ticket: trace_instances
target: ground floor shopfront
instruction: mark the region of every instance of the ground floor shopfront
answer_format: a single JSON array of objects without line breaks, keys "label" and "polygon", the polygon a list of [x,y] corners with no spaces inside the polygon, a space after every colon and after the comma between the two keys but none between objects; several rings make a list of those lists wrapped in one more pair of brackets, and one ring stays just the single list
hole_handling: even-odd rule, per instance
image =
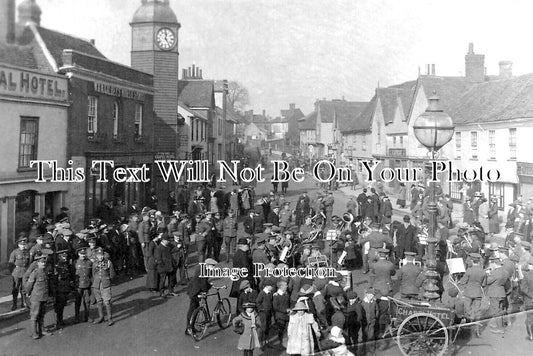
[{"label": "ground floor shopfront", "polygon": [[16,246],[16,241],[20,233],[28,233],[34,212],[39,213],[41,217],[54,217],[58,215],[61,207],[67,205],[66,199],[68,187],[66,183],[50,183],[52,182],[38,183],[34,182],[34,179],[10,181],[0,182],[0,263],[6,263],[10,253]]}]

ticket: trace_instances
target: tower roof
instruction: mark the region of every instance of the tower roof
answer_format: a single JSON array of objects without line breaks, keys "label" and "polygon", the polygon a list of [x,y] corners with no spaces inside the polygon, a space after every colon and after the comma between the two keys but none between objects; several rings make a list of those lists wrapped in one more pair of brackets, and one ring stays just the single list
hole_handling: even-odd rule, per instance
[{"label": "tower roof", "polygon": [[27,21],[31,21],[39,25],[41,17],[42,12],[40,8],[36,2],[36,0],[25,0],[20,3],[18,7],[17,6],[19,17],[19,21],[23,26]]},{"label": "tower roof", "polygon": [[168,0],[142,0],[142,4],[136,11],[131,22],[132,23],[149,23],[153,22],[166,23],[176,24],[178,21],[174,11],[170,8]]}]

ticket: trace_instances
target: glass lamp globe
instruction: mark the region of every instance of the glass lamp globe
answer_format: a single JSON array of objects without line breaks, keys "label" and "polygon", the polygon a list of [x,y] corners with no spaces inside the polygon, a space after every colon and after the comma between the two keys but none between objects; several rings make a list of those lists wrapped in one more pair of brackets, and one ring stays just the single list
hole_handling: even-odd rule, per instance
[{"label": "glass lamp globe", "polygon": [[421,144],[430,150],[437,151],[452,139],[454,132],[454,125],[451,117],[440,109],[438,103],[440,98],[434,92],[432,96],[428,98],[429,104],[425,112],[418,117],[414,123],[413,128],[415,136]]}]

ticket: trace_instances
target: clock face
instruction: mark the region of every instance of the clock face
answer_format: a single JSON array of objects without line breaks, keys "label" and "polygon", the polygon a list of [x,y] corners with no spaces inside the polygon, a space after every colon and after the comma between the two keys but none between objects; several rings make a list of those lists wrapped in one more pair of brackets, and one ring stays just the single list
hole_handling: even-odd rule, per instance
[{"label": "clock face", "polygon": [[156,37],[156,42],[159,48],[160,48],[164,50],[169,50],[173,48],[176,42],[176,37],[174,33],[171,29],[167,28],[162,28],[157,32]]}]

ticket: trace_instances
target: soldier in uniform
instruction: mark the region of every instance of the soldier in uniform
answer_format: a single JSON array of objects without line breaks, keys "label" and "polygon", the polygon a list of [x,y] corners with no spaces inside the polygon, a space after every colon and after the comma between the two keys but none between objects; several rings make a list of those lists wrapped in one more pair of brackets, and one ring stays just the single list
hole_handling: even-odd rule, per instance
[{"label": "soldier in uniform", "polygon": [[82,304],[84,310],[83,321],[86,322],[89,320],[89,313],[92,277],[92,262],[87,257],[87,249],[83,247],[77,251],[79,257],[75,263],[75,285],[76,289],[75,310],[75,321],[77,324],[80,320],[80,308]]},{"label": "soldier in uniform", "polygon": [[415,262],[416,252],[405,252],[405,263],[399,270],[396,275],[400,288],[399,292],[401,297],[409,299],[416,299],[419,293],[419,289],[416,282],[418,277],[422,271],[422,268],[416,265],[415,266]]},{"label": "soldier in uniform", "polygon": [[530,257],[528,261],[528,272],[524,276],[520,283],[521,291],[523,295],[524,299],[524,304],[526,312],[526,319],[525,321],[527,336],[526,340],[533,341],[533,257]]},{"label": "soldier in uniform", "polygon": [[44,318],[46,311],[46,303],[49,297],[50,288],[48,271],[46,269],[47,254],[39,254],[35,256],[36,267],[30,274],[27,282],[24,287],[31,301],[30,316],[31,323],[30,328],[33,338],[37,339],[44,335],[49,335],[43,328]]},{"label": "soldier in uniform", "polygon": [[505,288],[509,279],[508,274],[501,265],[501,260],[495,256],[490,259],[489,269],[487,271],[487,295],[490,299],[490,314],[492,318],[496,318],[496,326],[491,325],[491,332],[498,334],[504,334],[503,316],[505,312],[506,302],[506,290]]},{"label": "soldier in uniform", "polygon": [[[477,253],[470,253],[470,257],[473,265],[467,269],[463,277],[459,283],[460,285],[464,285],[463,295],[465,299],[465,312],[468,318],[473,321],[477,321],[481,318],[480,311],[483,292],[482,288],[486,281],[486,274],[480,264],[481,255]],[[474,328],[477,337],[480,337],[481,333],[478,324]]]},{"label": "soldier in uniform", "polygon": [[[371,266],[370,285],[380,296],[389,296],[392,291],[392,277],[396,272],[393,262],[388,261],[387,257],[389,254],[389,250],[385,248],[380,248],[378,251],[379,254],[378,261]],[[379,318],[378,322],[379,326],[379,335],[382,336],[390,322],[390,317],[389,302],[384,300],[379,299],[378,302]]]},{"label": "soldier in uniform", "polygon": [[17,305],[18,295],[20,291],[21,297],[21,306],[23,309],[26,305],[23,290],[23,278],[24,274],[28,268],[30,263],[30,257],[29,253],[26,249],[27,241],[25,238],[22,238],[17,241],[18,248],[13,251],[10,255],[9,260],[10,267],[12,270],[11,277],[12,275],[12,288],[13,304],[11,310],[17,310]]},{"label": "soldier in uniform", "polygon": [[61,329],[64,325],[63,314],[65,306],[66,306],[69,294],[73,291],[75,272],[72,265],[69,262],[69,250],[62,250],[57,252],[57,260],[54,267],[53,294],[55,298],[54,308],[56,315],[56,323],[55,328],[56,330]]},{"label": "soldier in uniform", "polygon": [[33,262],[34,258],[35,255],[42,250],[44,246],[43,243],[43,237],[42,235],[38,235],[36,238],[36,244],[32,246],[29,252],[30,259],[30,263]]},{"label": "soldier in uniform", "polygon": [[114,324],[112,319],[111,306],[111,279],[113,279],[115,275],[114,268],[111,261],[107,258],[105,258],[103,249],[101,247],[96,249],[96,260],[93,264],[92,271],[93,278],[92,289],[97,306],[99,318],[93,321],[93,324],[101,323],[104,319],[103,311],[103,307],[105,304],[108,319],[107,319],[109,327]]}]

